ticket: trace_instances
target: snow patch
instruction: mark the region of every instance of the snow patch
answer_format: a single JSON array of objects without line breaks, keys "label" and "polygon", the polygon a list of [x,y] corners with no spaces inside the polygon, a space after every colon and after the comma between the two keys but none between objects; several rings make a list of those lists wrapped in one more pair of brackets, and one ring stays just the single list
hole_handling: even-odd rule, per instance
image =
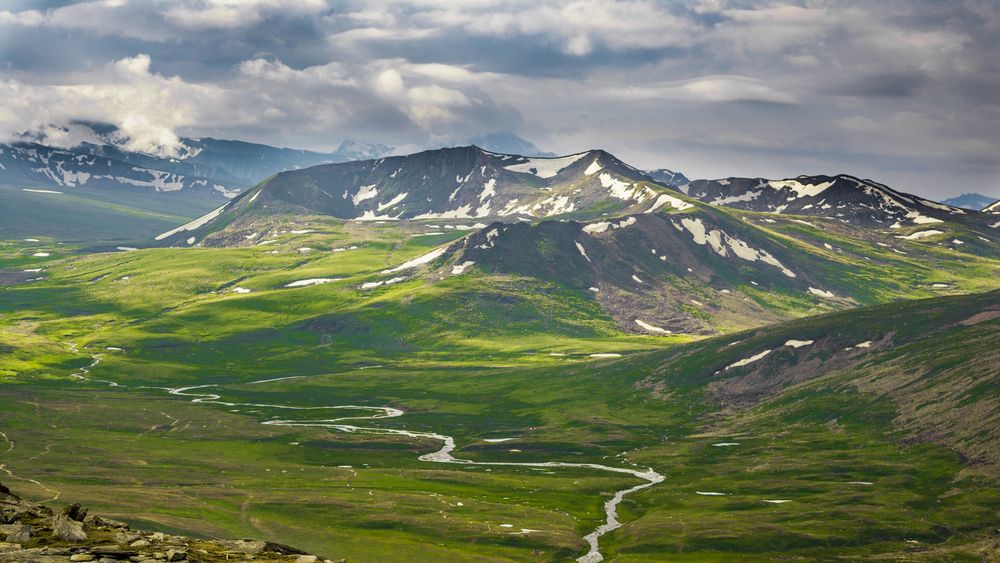
[{"label": "snow patch", "polygon": [[795,278],[796,274],[784,266],[781,262],[765,251],[756,249],[750,246],[745,242],[739,239],[724,234],[726,243],[736,256],[742,259],[753,262],[758,260],[778,268],[788,277]]},{"label": "snow patch", "polygon": [[636,223],[636,217],[629,217],[616,223],[605,221],[587,224],[583,227],[583,231],[589,234],[593,234],[606,232],[609,228],[612,229],[624,228],[632,225]]},{"label": "snow patch", "polygon": [[814,340],[799,340],[791,339],[787,341],[783,345],[789,347],[798,348],[814,344]]},{"label": "snow patch", "polygon": [[634,184],[622,181],[614,177],[607,173],[602,173],[599,177],[602,187],[609,189],[610,195],[618,199],[625,200],[632,199],[636,196],[635,191]]},{"label": "snow patch", "polygon": [[777,181],[773,180],[768,182],[769,186],[775,189],[779,189],[787,188],[794,192],[796,195],[789,199],[795,199],[803,197],[813,197],[818,195],[834,184],[833,180],[816,184],[804,184],[796,180],[789,180]]},{"label": "snow patch", "polygon": [[361,186],[351,199],[355,206],[361,202],[376,197],[378,192],[377,189],[376,184],[371,184],[373,185]]},{"label": "snow patch", "polygon": [[383,274],[387,274],[418,267],[429,263],[441,256],[445,253],[446,248],[442,247],[434,250],[426,254],[406,262],[396,267],[382,271]]},{"label": "snow patch", "polygon": [[812,287],[808,287],[808,292],[815,295],[826,298],[836,298],[835,294],[829,291],[824,290]]},{"label": "snow patch", "polygon": [[671,334],[671,331],[650,324],[643,321],[637,318],[635,321],[637,325],[646,330],[650,332],[662,334]]},{"label": "snow patch", "polygon": [[474,217],[470,214],[473,206],[470,204],[466,204],[456,209],[439,213],[432,213],[430,212],[418,215],[413,219],[469,219]]},{"label": "snow patch", "polygon": [[476,263],[473,261],[466,261],[461,264],[453,266],[451,271],[452,275],[460,275],[466,272],[471,266]]},{"label": "snow patch", "polygon": [[401,277],[396,277],[386,280],[382,280],[374,282],[368,282],[364,283],[359,287],[363,290],[370,289],[381,286],[386,286],[394,284],[405,280],[407,278]]},{"label": "snow patch", "polygon": [[691,234],[695,243],[701,245],[709,244],[714,251],[721,256],[728,256],[728,252],[722,242],[723,232],[715,229],[707,230],[704,224],[700,218],[686,218],[681,219],[681,223]]},{"label": "snow patch", "polygon": [[482,202],[487,198],[496,195],[495,187],[496,185],[496,178],[491,178],[484,184],[483,191],[479,195],[479,201]]},{"label": "snow patch", "polygon": [[592,262],[592,261],[587,254],[584,248],[579,242],[575,242],[577,248],[580,253],[588,262]]},{"label": "snow patch", "polygon": [[580,153],[578,154],[555,158],[529,158],[523,163],[505,166],[505,169],[513,172],[534,174],[536,176],[545,179],[556,176],[561,170],[571,165],[583,157],[588,153]]},{"label": "snow patch", "polygon": [[761,195],[762,191],[748,191],[742,194],[717,198],[711,201],[709,205],[720,206],[728,205],[732,203],[747,202],[757,199]]},{"label": "snow patch", "polygon": [[398,220],[398,217],[394,217],[387,215],[378,215],[372,210],[366,210],[360,217],[356,217],[355,220],[360,222],[373,221],[393,221]]},{"label": "snow patch", "polygon": [[913,211],[906,213],[906,218],[911,219],[914,224],[923,224],[942,223],[942,220],[922,215],[919,212]]},{"label": "snow patch", "polygon": [[772,350],[768,349],[747,358],[742,359],[727,366],[724,370],[728,370],[737,367],[741,367],[755,362],[760,360],[770,354]]},{"label": "snow patch", "polygon": [[192,221],[174,229],[161,234],[155,237],[155,240],[162,240],[175,234],[184,231],[193,231],[204,225],[213,219],[219,216],[229,203],[227,203],[204,215]]},{"label": "snow patch", "polygon": [[895,238],[906,240],[916,240],[940,234],[944,232],[936,229],[927,229],[929,230],[919,231],[903,236],[896,236]]},{"label": "snow patch", "polygon": [[404,192],[397,195],[387,202],[378,204],[377,209],[380,212],[384,210],[392,207],[396,205],[402,201],[408,196],[408,192]]},{"label": "snow patch", "polygon": [[344,278],[315,278],[309,279],[295,281],[285,285],[286,288],[301,287],[307,286],[324,284],[328,283],[342,280]]},{"label": "snow patch", "polygon": [[52,190],[38,189],[22,188],[22,191],[27,192],[35,193],[50,194],[63,194],[63,192],[59,191]]},{"label": "snow patch", "polygon": [[693,207],[693,205],[669,194],[660,194],[646,213],[651,213],[662,207],[664,205],[668,203],[675,209],[682,211]]}]

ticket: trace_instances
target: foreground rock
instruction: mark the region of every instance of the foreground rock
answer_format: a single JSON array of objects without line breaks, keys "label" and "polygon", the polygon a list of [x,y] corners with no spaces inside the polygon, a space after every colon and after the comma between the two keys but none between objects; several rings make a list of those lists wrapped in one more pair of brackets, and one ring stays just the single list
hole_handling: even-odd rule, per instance
[{"label": "foreground rock", "polygon": [[0,483],[0,563],[13,562],[79,562],[112,563],[123,561],[139,563],[185,563],[250,560],[261,561],[282,561],[288,563],[333,563],[298,549],[266,541],[249,539],[231,540],[204,540],[153,532],[131,530],[127,523],[92,515],[78,504],[69,505],[56,512],[44,506],[24,501]]}]

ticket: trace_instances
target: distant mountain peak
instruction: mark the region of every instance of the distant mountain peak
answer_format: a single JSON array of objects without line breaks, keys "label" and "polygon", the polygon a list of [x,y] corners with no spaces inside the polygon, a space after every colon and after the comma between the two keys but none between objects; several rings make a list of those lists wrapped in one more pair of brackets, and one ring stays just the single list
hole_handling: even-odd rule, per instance
[{"label": "distant mountain peak", "polygon": [[343,141],[333,153],[347,160],[362,160],[379,158],[391,152],[392,148],[383,144],[365,142],[350,138]]},{"label": "distant mountain peak", "polygon": [[512,154],[524,156],[547,157],[554,157],[558,154],[540,150],[535,144],[512,133],[508,132],[496,132],[475,137],[466,141],[468,144],[477,146],[486,150],[496,152],[502,154]]},{"label": "distant mountain peak", "polygon": [[997,198],[987,196],[977,193],[964,193],[958,196],[942,200],[942,203],[953,206],[978,211],[983,210],[995,202]]},{"label": "distant mountain peak", "polygon": [[48,124],[35,129],[24,131],[16,136],[19,140],[57,148],[72,149],[85,144],[98,145],[124,146],[129,140],[127,136],[122,133],[116,125],[110,123],[82,120],[71,120],[61,124]]},{"label": "distant mountain peak", "polygon": [[657,182],[670,187],[677,188],[681,186],[689,184],[690,180],[682,173],[665,168],[659,168],[661,169],[646,170],[645,173]]}]

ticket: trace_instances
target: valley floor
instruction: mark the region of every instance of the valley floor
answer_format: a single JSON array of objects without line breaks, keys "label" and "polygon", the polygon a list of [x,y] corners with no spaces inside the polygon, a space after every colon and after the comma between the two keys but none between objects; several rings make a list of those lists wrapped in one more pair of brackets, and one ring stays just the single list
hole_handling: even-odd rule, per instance
[{"label": "valley floor", "polygon": [[[623,526],[602,536],[599,549],[607,560],[980,560],[998,555],[997,380],[1000,297],[996,291],[836,313],[709,339],[627,335],[579,295],[554,286],[526,291],[518,278],[499,279],[487,295],[460,279],[434,284],[410,281],[372,291],[359,289],[367,273],[419,256],[434,242],[389,242],[375,237],[361,242],[376,251],[338,253],[335,265],[256,250],[159,250],[85,256],[43,263],[40,284],[19,282],[0,295],[0,431],[0,479],[25,498],[77,501],[141,527],[196,536],[264,538],[347,561],[551,561],[581,558],[590,549],[584,537],[606,522],[605,505],[616,492],[659,481],[627,495],[616,508]],[[477,463],[441,463],[444,434],[454,439],[453,457]],[[34,269],[19,251],[4,259],[7,270]],[[295,280],[337,278],[349,280],[289,288]]]}]

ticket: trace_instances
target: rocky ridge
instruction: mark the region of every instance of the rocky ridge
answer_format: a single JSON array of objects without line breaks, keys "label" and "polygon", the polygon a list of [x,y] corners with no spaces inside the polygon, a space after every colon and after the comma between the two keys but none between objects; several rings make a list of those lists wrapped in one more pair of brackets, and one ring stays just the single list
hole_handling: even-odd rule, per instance
[{"label": "rocky ridge", "polygon": [[333,563],[289,546],[261,540],[244,539],[230,540],[206,540],[155,532],[132,530],[127,523],[91,514],[78,504],[72,504],[55,511],[45,506],[21,499],[0,483],[0,562],[85,562],[106,563],[129,562],[164,563],[234,561],[282,561],[288,563]]}]

